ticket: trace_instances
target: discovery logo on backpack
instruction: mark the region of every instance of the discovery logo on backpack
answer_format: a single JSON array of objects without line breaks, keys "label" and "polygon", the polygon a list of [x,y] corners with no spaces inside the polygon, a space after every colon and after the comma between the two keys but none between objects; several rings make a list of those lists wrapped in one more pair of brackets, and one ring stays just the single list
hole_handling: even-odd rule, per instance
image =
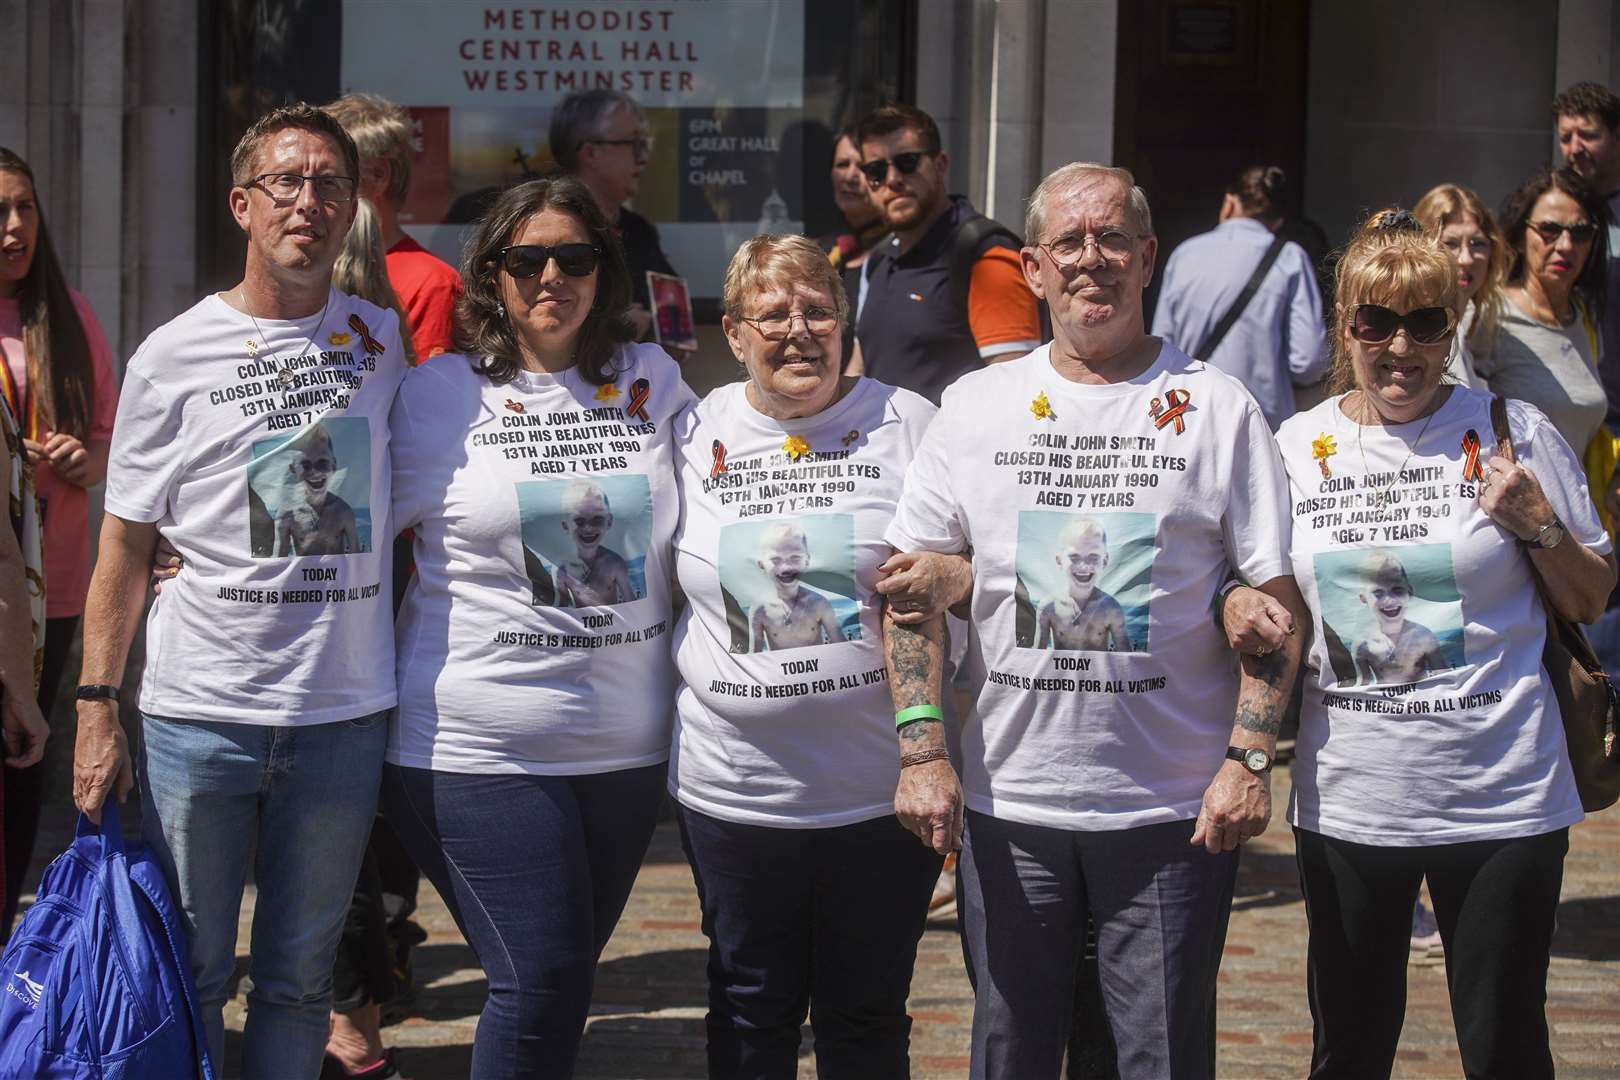
[{"label": "discovery logo on backpack", "polygon": [[0,1080],[182,1080],[187,1077],[214,1080],[178,918],[157,865],[143,846],[125,849],[114,801],[106,802],[100,829],[81,816],[75,841],[47,868],[35,903],[23,917],[0,961]]}]

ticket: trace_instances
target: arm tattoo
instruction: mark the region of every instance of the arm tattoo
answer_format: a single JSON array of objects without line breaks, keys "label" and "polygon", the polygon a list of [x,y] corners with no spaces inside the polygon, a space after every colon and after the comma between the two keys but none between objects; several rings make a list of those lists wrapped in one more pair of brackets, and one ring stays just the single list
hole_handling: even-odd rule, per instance
[{"label": "arm tattoo", "polygon": [[1248,658],[1254,676],[1273,689],[1279,689],[1288,674],[1290,659],[1285,649],[1280,649],[1262,656]]},{"label": "arm tattoo", "polygon": [[931,701],[930,686],[934,658],[930,656],[931,641],[921,633],[908,627],[889,622],[885,629],[887,656],[891,670],[891,691],[897,709],[919,704],[935,704]]},{"label": "arm tattoo", "polygon": [[921,720],[909,724],[899,730],[898,735],[899,739],[904,742],[923,741],[937,741],[943,731],[943,725],[941,721],[935,720]]},{"label": "arm tattoo", "polygon": [[1239,702],[1236,714],[1237,725],[1249,731],[1268,736],[1276,736],[1280,730],[1281,722],[1277,701],[1259,702],[1249,700]]}]

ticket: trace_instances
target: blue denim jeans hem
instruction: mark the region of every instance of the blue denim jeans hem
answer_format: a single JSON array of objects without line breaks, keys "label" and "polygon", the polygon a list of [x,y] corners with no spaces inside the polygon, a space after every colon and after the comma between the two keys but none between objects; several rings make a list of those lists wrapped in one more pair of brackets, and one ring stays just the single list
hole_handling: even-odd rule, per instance
[{"label": "blue denim jeans hem", "polygon": [[664,794],[667,766],[662,764],[595,774],[552,776],[518,773],[468,774],[386,765],[383,784],[385,813],[408,852],[436,887],[485,972],[490,993],[478,1021],[471,1070],[472,1080],[521,1080],[571,1077],[588,1012],[597,960],[625,906],[649,843]]},{"label": "blue denim jeans hem", "polygon": [[327,1034],[334,956],[376,806],[389,714],[385,711],[343,721],[294,728],[145,716],[139,761],[144,839],[161,862],[188,931],[192,966],[211,1055],[224,1064],[223,1010],[233,973],[240,905],[250,866],[257,890],[250,948],[252,981],[242,1047],[244,1080],[312,1080],[318,1075]]}]

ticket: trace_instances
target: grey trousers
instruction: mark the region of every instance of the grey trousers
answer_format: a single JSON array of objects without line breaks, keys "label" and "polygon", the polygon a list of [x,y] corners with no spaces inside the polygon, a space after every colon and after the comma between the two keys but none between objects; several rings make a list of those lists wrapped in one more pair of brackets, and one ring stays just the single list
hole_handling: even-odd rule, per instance
[{"label": "grey trousers", "polygon": [[1045,1080],[1058,1077],[1071,1023],[1076,968],[1084,946],[1088,913],[1096,923],[1103,998],[1123,1080],[1205,1080],[1209,1075],[1207,1017],[1224,944],[1239,853],[1212,854],[1189,844],[1193,820],[1116,831],[1078,832],[999,820],[970,810],[960,863],[963,950],[976,995],[970,1076],[977,1080]]}]

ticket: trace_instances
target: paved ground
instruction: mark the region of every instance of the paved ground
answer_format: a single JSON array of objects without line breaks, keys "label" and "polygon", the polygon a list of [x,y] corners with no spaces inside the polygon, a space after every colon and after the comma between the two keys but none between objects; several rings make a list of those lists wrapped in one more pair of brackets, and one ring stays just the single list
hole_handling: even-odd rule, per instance
[{"label": "paved ground", "polygon": [[[704,945],[693,886],[672,825],[660,826],[621,924],[605,953],[578,1071],[581,1079],[684,1078],[703,1076]],[[1308,1067],[1311,1023],[1304,995],[1305,924],[1288,829],[1277,826],[1247,848],[1220,980],[1220,1075],[1239,1080],[1302,1076]],[[1569,1080],[1620,1076],[1620,807],[1589,820],[1573,831],[1550,977],[1548,1010],[1560,1076]],[[426,883],[419,919],[431,936],[416,954],[421,991],[416,1015],[386,1032],[414,1080],[464,1078],[486,983],[437,896]],[[972,1004],[953,924],[931,926],[920,948],[910,1010],[916,1020],[912,1057],[915,1078],[965,1076]],[[1409,968],[1409,1006],[1396,1075],[1400,1077],[1460,1077],[1442,967]],[[71,816],[65,804],[52,807],[45,847],[55,853],[67,840]],[[808,1028],[800,1077],[815,1077]],[[241,1026],[240,997],[227,1014],[233,1032]],[[242,960],[252,908],[251,895],[243,910]],[[1278,775],[1278,807],[1283,806],[1288,774]]]}]

